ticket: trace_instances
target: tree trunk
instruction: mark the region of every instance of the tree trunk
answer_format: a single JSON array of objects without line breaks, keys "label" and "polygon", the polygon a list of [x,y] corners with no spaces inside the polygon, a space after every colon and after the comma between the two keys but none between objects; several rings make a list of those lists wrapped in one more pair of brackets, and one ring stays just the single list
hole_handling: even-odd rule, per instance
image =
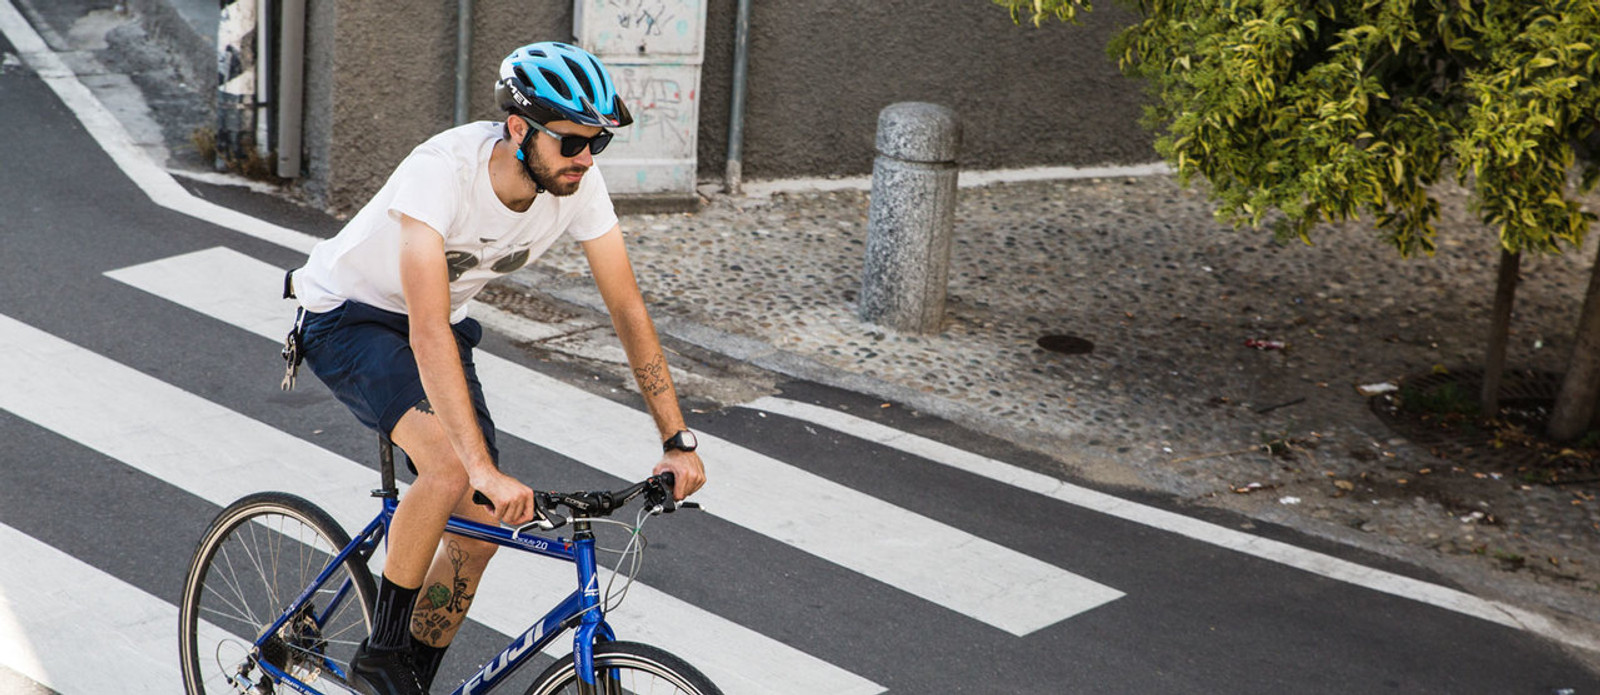
[{"label": "tree trunk", "polygon": [[1592,268],[1572,355],[1551,418],[1548,434],[1557,441],[1569,441],[1583,435],[1594,416],[1597,401],[1600,397],[1600,255]]},{"label": "tree trunk", "polygon": [[1506,357],[1510,321],[1519,278],[1520,252],[1513,252],[1502,248],[1488,342],[1487,356],[1484,366],[1481,399],[1481,412],[1486,417],[1495,417],[1499,411],[1499,396]]}]

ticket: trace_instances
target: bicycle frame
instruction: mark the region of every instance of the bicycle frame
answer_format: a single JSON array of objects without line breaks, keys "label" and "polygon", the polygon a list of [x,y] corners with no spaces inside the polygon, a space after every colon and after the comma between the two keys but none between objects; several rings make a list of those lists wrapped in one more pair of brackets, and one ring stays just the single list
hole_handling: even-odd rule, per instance
[{"label": "bicycle frame", "polygon": [[[573,651],[580,679],[588,686],[593,687],[593,645],[596,640],[611,641],[615,635],[605,622],[599,596],[594,538],[586,520],[574,519],[574,539],[515,536],[512,530],[451,516],[444,531],[517,550],[575,563],[580,589],[575,590],[457,688],[452,695],[466,695],[487,692],[570,627],[576,626]],[[322,569],[318,576],[274,622],[256,638],[253,647],[258,650],[306,605],[307,601],[353,553],[366,557],[383,537],[397,505],[396,497],[384,496],[382,511]],[[304,695],[324,695],[315,689],[262,659],[257,666],[285,685]],[[320,627],[352,591],[353,583],[347,579],[321,614],[315,617]],[[325,667],[343,679],[347,676],[332,664],[325,662]]]}]

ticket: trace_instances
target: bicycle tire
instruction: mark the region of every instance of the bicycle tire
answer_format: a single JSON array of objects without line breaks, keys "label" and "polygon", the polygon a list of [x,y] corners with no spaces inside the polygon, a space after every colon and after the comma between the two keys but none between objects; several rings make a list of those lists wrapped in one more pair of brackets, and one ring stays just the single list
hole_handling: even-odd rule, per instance
[{"label": "bicycle tire", "polygon": [[313,595],[302,611],[309,616],[325,610],[347,578],[353,581],[354,596],[347,594],[321,626],[308,619],[290,620],[259,654],[251,647],[255,639],[309,585],[337,552],[350,542],[347,534],[326,512],[301,497],[279,492],[264,492],[243,497],[219,513],[200,542],[186,576],[180,610],[180,654],[185,690],[190,695],[274,691],[256,659],[266,659],[306,682],[326,677],[342,685],[342,679],[319,668],[324,655],[345,670],[358,642],[370,634],[372,604],[376,593],[374,581],[363,559],[352,555]]},{"label": "bicycle tire", "polygon": [[[680,693],[684,695],[721,695],[721,691],[697,670],[679,658],[658,648],[643,644],[617,641],[595,644],[594,657],[597,673],[609,674],[610,678],[597,679],[598,692],[608,695],[620,695],[624,693]],[[573,656],[568,654],[545,669],[527,690],[525,695],[554,695],[568,693],[576,694],[578,681]],[[651,686],[641,687],[638,679],[647,677]],[[674,689],[662,691],[656,686],[658,682]]]}]

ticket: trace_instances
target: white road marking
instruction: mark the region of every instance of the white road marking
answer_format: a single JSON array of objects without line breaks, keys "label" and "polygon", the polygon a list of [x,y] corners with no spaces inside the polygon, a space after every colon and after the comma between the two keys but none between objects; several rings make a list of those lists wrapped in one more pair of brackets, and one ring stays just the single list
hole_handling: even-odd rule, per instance
[{"label": "white road marking", "polygon": [[[222,507],[253,491],[282,489],[302,496],[328,511],[347,530],[361,529],[377,510],[368,493],[376,481],[376,473],[352,461],[8,317],[0,316],[0,353],[8,356],[7,386],[0,390],[1,408]],[[649,587],[636,583],[621,609],[611,614],[613,625],[630,638],[654,644],[688,659],[731,693],[879,693],[883,687]],[[552,606],[569,592],[573,579],[569,565],[506,551],[491,566],[473,616],[506,635],[519,634],[533,616],[529,607]],[[172,633],[172,619],[161,626],[160,635]],[[165,650],[165,659],[173,662],[174,647]],[[83,690],[112,693],[116,688]]]},{"label": "white road marking", "polygon": [[[110,693],[165,695],[182,690],[176,635],[178,608],[9,526],[0,526],[0,642],[0,664],[63,695],[88,695]],[[203,630],[219,630],[203,622]]]},{"label": "white road marking", "polygon": [[742,406],[802,420],[1073,505],[1366,588],[1538,634],[1569,645],[1600,651],[1600,637],[1574,630],[1543,616],[1505,603],[1484,599],[1461,591],[1375,569],[1323,554],[1101,493],[836,410],[787,399],[765,397]]},{"label": "white road marking", "polygon": [[[711,484],[698,496],[708,512],[1017,636],[1025,635],[1123,596],[1121,592],[719,438],[701,435],[701,451],[711,467]],[[481,351],[474,358],[498,429],[623,479],[641,478],[661,456],[651,416]],[[283,271],[231,249],[217,247],[108,272],[108,276],[223,321],[272,338],[281,337],[293,312],[271,291]]]}]

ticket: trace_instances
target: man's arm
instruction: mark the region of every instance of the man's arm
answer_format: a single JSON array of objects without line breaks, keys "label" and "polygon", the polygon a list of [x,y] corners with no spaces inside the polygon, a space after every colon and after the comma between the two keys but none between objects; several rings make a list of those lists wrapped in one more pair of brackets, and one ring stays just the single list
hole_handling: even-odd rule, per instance
[{"label": "man's arm", "polygon": [[[619,227],[615,226],[605,234],[582,244],[597,286],[604,300],[647,406],[653,417],[662,442],[685,427],[666,360],[631,267]],[[700,489],[705,480],[703,466],[697,453],[673,450],[666,453],[653,472],[672,471],[676,478],[674,496],[681,499]]]},{"label": "man's arm", "polygon": [[494,503],[496,515],[508,524],[524,523],[533,517],[534,507],[532,491],[519,482],[499,472],[488,451],[466,381],[456,340],[449,322],[451,307],[443,237],[426,224],[408,216],[402,216],[400,264],[402,285],[409,317],[409,339],[428,401],[466,472],[473,488],[484,493]]}]

